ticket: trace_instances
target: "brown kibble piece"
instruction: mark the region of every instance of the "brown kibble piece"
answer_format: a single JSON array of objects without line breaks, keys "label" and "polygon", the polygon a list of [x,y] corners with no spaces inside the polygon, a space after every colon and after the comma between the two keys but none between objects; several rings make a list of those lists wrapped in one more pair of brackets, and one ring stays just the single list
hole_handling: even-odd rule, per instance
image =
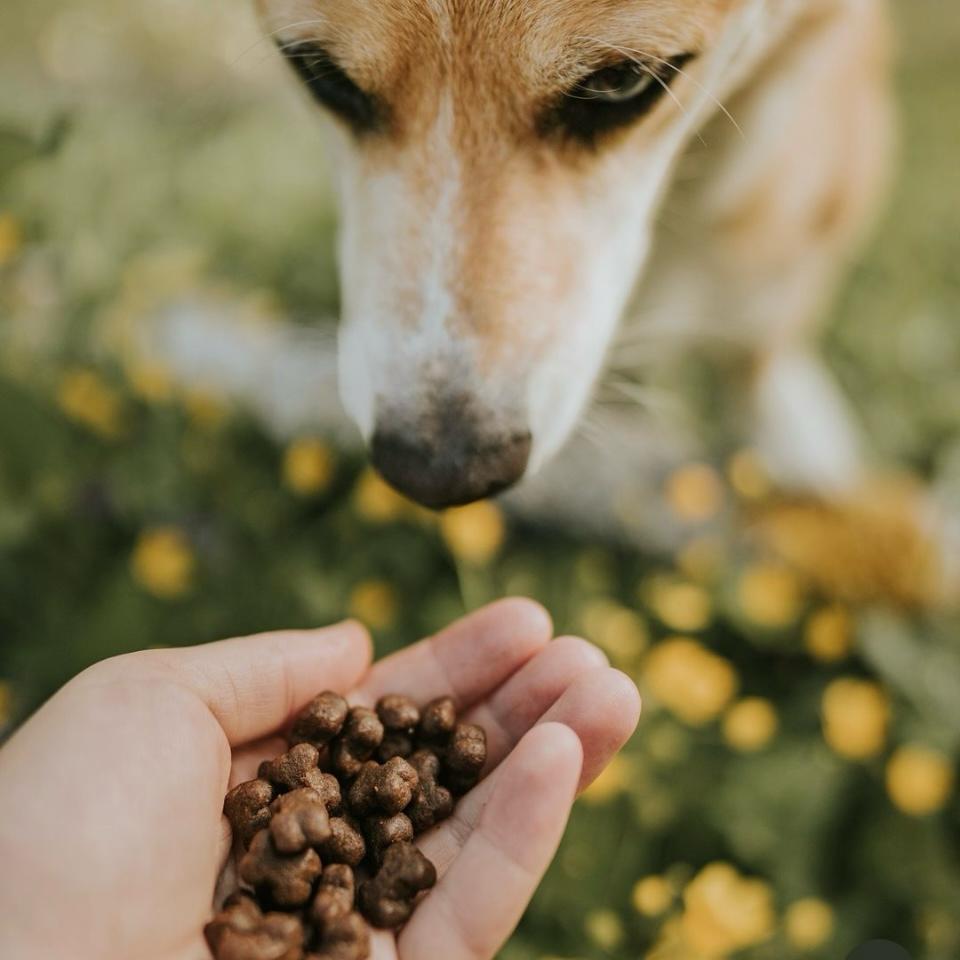
[{"label": "brown kibble piece", "polygon": [[318,887],[310,908],[310,918],[321,937],[327,924],[353,911],[355,900],[355,881],[353,869],[345,864],[331,864],[324,868]]},{"label": "brown kibble piece", "polygon": [[293,855],[283,855],[276,850],[269,830],[263,830],[254,837],[249,849],[240,862],[239,870],[241,878],[279,907],[287,908],[300,906],[306,903],[310,898],[314,881],[321,871],[321,861],[316,851],[310,848]]},{"label": "brown kibble piece", "polygon": [[240,839],[244,847],[248,847],[254,835],[269,824],[271,815],[269,808],[275,794],[273,786],[265,780],[257,779],[237,785],[226,795],[223,810],[230,822],[235,837]]},{"label": "brown kibble piece", "polygon": [[399,813],[389,817],[370,817],[365,824],[365,831],[368,844],[368,849],[376,865],[381,865],[385,850],[396,843],[412,842],[414,838],[414,828],[410,818],[405,813]]},{"label": "brown kibble piece", "polygon": [[377,750],[376,757],[382,764],[396,757],[409,758],[416,748],[411,734],[400,731],[389,731],[385,733],[384,738]]},{"label": "brown kibble piece", "polygon": [[204,929],[205,938],[216,960],[301,960],[304,940],[303,924],[296,917],[281,913],[263,914],[254,900],[245,894],[234,894],[223,908]]},{"label": "brown kibble piece", "polygon": [[437,880],[435,867],[412,843],[397,843],[386,850],[381,868],[373,878],[363,884],[360,890],[360,902],[363,915],[378,928],[390,929],[398,927],[407,921],[412,913],[415,900],[420,893],[433,887]]},{"label": "brown kibble piece", "polygon": [[330,922],[326,927],[315,951],[306,955],[305,960],[366,960],[370,954],[370,929],[358,913],[351,912]]},{"label": "brown kibble piece", "polygon": [[345,699],[335,692],[328,691],[318,695],[297,715],[291,730],[290,740],[291,744],[309,743],[318,748],[324,747],[341,732],[348,714],[349,707]]},{"label": "brown kibble piece", "polygon": [[313,789],[322,797],[329,812],[338,812],[341,804],[341,795],[339,783],[333,775],[321,771],[318,766],[320,753],[312,744],[302,743],[293,747],[286,753],[271,761],[266,761],[260,765],[259,772],[260,777],[269,781],[282,790],[294,790],[306,787]]},{"label": "brown kibble piece", "polygon": [[331,835],[330,819],[321,795],[311,788],[300,788],[276,799],[270,808],[273,814],[269,827],[275,848],[279,853],[288,854],[298,853],[309,847],[317,847],[329,839]]},{"label": "brown kibble piece", "polygon": [[454,800],[450,790],[440,784],[441,761],[436,754],[428,750],[419,750],[409,758],[409,762],[417,772],[420,781],[410,804],[405,811],[418,835],[440,822],[450,817],[454,808]]},{"label": "brown kibble piece", "polygon": [[421,739],[426,745],[437,746],[445,745],[454,730],[457,720],[456,705],[451,697],[442,697],[432,701],[423,709],[418,732]]},{"label": "brown kibble piece", "polygon": [[420,711],[415,701],[409,697],[397,694],[390,694],[381,698],[376,705],[376,712],[386,731],[412,732],[417,726],[420,720]]},{"label": "brown kibble piece", "polygon": [[444,753],[444,782],[454,793],[461,794],[468,792],[478,782],[487,757],[487,748],[485,731],[481,727],[471,724],[457,724]]},{"label": "brown kibble piece", "polygon": [[378,813],[392,815],[401,811],[409,804],[418,785],[418,777],[415,769],[404,758],[396,757],[381,765],[373,761],[365,763],[348,792],[348,804],[355,814],[362,816]]},{"label": "brown kibble piece", "polygon": [[324,862],[338,864],[345,864],[354,867],[360,864],[366,853],[366,845],[363,837],[352,819],[341,817],[335,817],[330,819],[331,836],[319,849]]},{"label": "brown kibble piece", "polygon": [[374,711],[364,707],[353,707],[349,712],[341,734],[332,742],[330,754],[333,770],[350,779],[358,774],[363,765],[371,756],[383,740],[384,732],[383,725]]}]

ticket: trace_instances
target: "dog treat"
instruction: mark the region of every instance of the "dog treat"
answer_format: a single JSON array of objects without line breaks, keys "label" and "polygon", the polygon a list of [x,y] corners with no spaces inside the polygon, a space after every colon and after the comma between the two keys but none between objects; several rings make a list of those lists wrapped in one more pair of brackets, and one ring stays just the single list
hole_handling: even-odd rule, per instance
[{"label": "dog treat", "polygon": [[204,929],[204,935],[211,950],[218,960],[297,960],[301,957],[304,940],[304,926],[297,917],[282,913],[263,914],[254,899],[240,893],[230,898],[224,907]]},{"label": "dog treat", "polygon": [[203,931],[215,960],[367,960],[370,953],[370,925],[393,930],[408,921],[422,895],[436,884],[436,869],[414,844],[414,838],[452,815],[457,797],[477,783],[487,759],[486,738],[482,727],[458,722],[452,698],[438,698],[421,709],[410,697],[389,693],[372,708],[350,707],[340,695],[326,691],[313,699],[291,724],[288,751],[260,765],[257,778],[230,790],[223,805],[237,841],[238,871],[242,889],[228,898]]},{"label": "dog treat", "polygon": [[422,833],[451,815],[454,807],[454,800],[450,791],[439,783],[441,768],[440,758],[432,751],[423,749],[418,751],[409,758],[409,762],[418,775],[418,785],[411,801],[405,812],[409,818],[416,833]]},{"label": "dog treat", "polygon": [[363,836],[353,818],[335,817],[330,820],[331,835],[329,839],[318,848],[325,863],[345,864],[354,867],[362,862],[366,853],[366,846]]},{"label": "dog treat", "polygon": [[317,847],[331,838],[330,817],[321,795],[311,788],[301,788],[277,798],[271,806],[272,817],[269,826],[274,846],[279,853],[288,854],[300,853],[308,847]]},{"label": "dog treat", "polygon": [[382,861],[384,851],[393,844],[401,842],[412,842],[415,834],[413,824],[410,818],[402,812],[389,817],[372,817],[367,820],[365,826],[365,831],[368,843],[368,850],[373,861],[378,867]]},{"label": "dog treat", "polygon": [[340,736],[333,743],[331,749],[331,760],[334,771],[351,779],[359,773],[363,765],[372,755],[382,742],[384,734],[384,727],[374,710],[362,707],[354,707],[349,712]]},{"label": "dog treat", "polygon": [[443,755],[445,770],[445,782],[455,794],[463,794],[472,789],[479,780],[482,769],[486,762],[487,750],[485,731],[481,727],[471,724],[457,724]]},{"label": "dog treat", "polygon": [[299,713],[291,729],[290,741],[292,745],[308,742],[320,750],[341,732],[349,711],[349,707],[345,699],[337,694],[329,691],[320,694]]},{"label": "dog treat", "polygon": [[360,887],[360,904],[364,916],[377,927],[389,929],[396,928],[406,922],[412,914],[417,896],[435,885],[437,877],[434,865],[412,843],[398,843],[389,847],[385,852],[382,865],[376,875]]},{"label": "dog treat", "polygon": [[420,721],[420,710],[416,703],[409,697],[396,694],[383,696],[376,705],[376,712],[386,731],[412,733]]},{"label": "dog treat", "polygon": [[272,784],[262,778],[237,785],[227,795],[224,802],[224,812],[230,822],[235,836],[247,847],[255,834],[269,825],[271,817],[270,805],[274,798],[275,793]]},{"label": "dog treat", "polygon": [[270,903],[282,908],[299,907],[310,899],[314,882],[321,871],[320,857],[312,847],[293,855],[285,855],[275,849],[270,830],[263,830],[254,837],[247,852],[241,860],[239,870],[241,879],[250,885]]},{"label": "dog treat", "polygon": [[420,738],[425,744],[438,746],[446,745],[455,728],[457,720],[456,708],[453,699],[449,697],[442,697],[430,702],[423,710],[418,732]]},{"label": "dog treat", "polygon": [[348,799],[351,810],[361,816],[377,813],[389,815],[401,812],[410,802],[418,785],[418,776],[416,771],[404,758],[396,757],[381,765],[372,760],[364,764],[349,790]]}]

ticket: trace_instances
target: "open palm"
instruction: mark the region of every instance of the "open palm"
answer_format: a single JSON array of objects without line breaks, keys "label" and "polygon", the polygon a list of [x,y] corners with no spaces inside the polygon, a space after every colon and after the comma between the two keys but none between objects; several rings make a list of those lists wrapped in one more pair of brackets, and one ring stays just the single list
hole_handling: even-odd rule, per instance
[{"label": "open palm", "polygon": [[441,879],[400,934],[375,933],[373,960],[490,960],[514,928],[556,850],[577,791],[594,778],[633,731],[640,707],[630,679],[608,667],[601,652],[576,637],[553,640],[548,616],[534,603],[510,599],[486,608],[435,636],[370,667],[370,643],[363,629],[352,622],[319,631],[278,633],[181,650],[148,651],[103,662],[66,685],[0,752],[0,955],[29,960],[65,955],[78,960],[201,960],[209,956],[202,935],[215,885],[228,858],[232,838],[220,808],[228,786],[253,777],[261,759],[281,752],[280,730],[317,691],[330,688],[345,692],[352,703],[372,704],[384,692],[403,692],[421,701],[451,694],[467,720],[486,727],[489,746],[488,777],[461,801],[453,818],[418,839]]}]

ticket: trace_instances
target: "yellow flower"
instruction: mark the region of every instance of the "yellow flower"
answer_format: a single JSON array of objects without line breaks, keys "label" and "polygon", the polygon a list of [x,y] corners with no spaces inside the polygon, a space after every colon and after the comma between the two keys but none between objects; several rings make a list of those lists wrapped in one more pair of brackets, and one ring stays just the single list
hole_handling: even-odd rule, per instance
[{"label": "yellow flower", "polygon": [[676,557],[677,568],[686,576],[692,580],[703,582],[713,581],[723,567],[725,559],[725,550],[721,541],[712,537],[699,537],[691,541],[681,548]]},{"label": "yellow flower", "polygon": [[11,261],[21,249],[23,242],[22,230],[19,221],[11,214],[3,212],[0,216],[0,268]]},{"label": "yellow flower", "polygon": [[657,700],[686,723],[695,726],[705,725],[719,715],[735,695],[738,685],[738,679],[732,665],[725,659],[711,652],[693,639],[677,638],[662,642],[652,650],[645,664],[644,679]]},{"label": "yellow flower", "polygon": [[203,430],[215,430],[221,426],[227,418],[228,412],[225,403],[211,391],[195,388],[185,391],[183,398],[184,407],[193,425]]},{"label": "yellow flower", "polygon": [[589,912],[585,920],[585,930],[592,941],[605,951],[612,951],[622,943],[624,936],[623,924],[620,917],[615,911],[608,909],[600,909]]},{"label": "yellow flower", "polygon": [[913,744],[902,747],[895,752],[887,765],[886,774],[887,790],[892,801],[897,808],[910,816],[921,817],[937,813],[943,809],[953,791],[955,779],[954,771],[947,757],[939,752],[920,745]]},{"label": "yellow flower", "polygon": [[121,400],[117,393],[92,371],[79,369],[67,372],[60,381],[57,397],[59,405],[66,416],[106,439],[116,438],[121,433],[122,417]]},{"label": "yellow flower", "polygon": [[802,601],[802,591],[797,577],[785,567],[771,564],[757,564],[747,568],[742,574],[738,584],[737,597],[740,610],[755,624],[766,629],[783,629],[794,623],[799,614]]},{"label": "yellow flower", "polygon": [[773,704],[768,700],[757,697],[743,699],[730,708],[723,720],[723,734],[726,741],[732,748],[742,752],[755,752],[764,748],[775,737],[779,724],[778,716]]},{"label": "yellow flower", "polygon": [[784,920],[786,938],[795,948],[801,951],[814,950],[824,945],[833,935],[835,924],[834,912],[830,905],[818,898],[806,898],[795,902],[787,909]]},{"label": "yellow flower", "polygon": [[446,511],[441,518],[440,529],[448,548],[457,559],[479,566],[489,563],[502,547],[505,537],[505,525],[502,513],[496,505],[487,500],[461,508]]},{"label": "yellow flower", "polygon": [[622,793],[632,778],[633,770],[630,762],[623,754],[618,754],[585,791],[581,798],[589,804],[601,804]]},{"label": "yellow flower", "polygon": [[822,704],[824,737],[833,750],[844,757],[857,760],[873,757],[881,751],[885,743],[890,714],[889,700],[883,690],[873,682],[851,678],[841,678],[831,683],[825,691]]},{"label": "yellow flower", "polygon": [[395,588],[388,582],[381,580],[367,580],[356,585],[349,598],[349,609],[351,615],[376,630],[383,630],[392,626],[396,621],[399,610],[399,601]]},{"label": "yellow flower", "polygon": [[682,933],[688,944],[706,958],[724,958],[735,952],[767,940],[773,934],[775,923],[772,892],[768,884],[761,880],[745,878],[730,864],[716,863],[707,866],[693,879],[684,892],[685,909],[681,922]]},{"label": "yellow flower", "polygon": [[171,399],[173,395],[173,379],[169,371],[163,365],[152,363],[138,363],[131,366],[127,372],[127,376],[134,393],[147,402],[155,404],[165,402]]},{"label": "yellow flower", "polygon": [[14,699],[12,686],[8,681],[0,679],[0,730],[9,725],[12,720],[13,706]]},{"label": "yellow flower", "polygon": [[617,662],[628,663],[637,659],[645,650],[649,641],[649,637],[646,625],[643,620],[636,612],[609,600],[599,600],[588,604],[582,613],[581,620],[584,634],[608,653]]},{"label": "yellow flower", "polygon": [[763,464],[757,454],[749,450],[743,450],[734,455],[730,460],[727,466],[727,476],[733,488],[742,499],[750,501],[762,500],[771,492],[771,481]]},{"label": "yellow flower", "polygon": [[333,476],[333,458],[327,446],[317,439],[304,438],[291,443],[285,451],[282,470],[284,482],[294,493],[305,497],[319,494],[328,488]]},{"label": "yellow flower", "polygon": [[376,473],[371,469],[366,469],[359,479],[353,494],[354,508],[360,517],[369,522],[386,524],[398,519],[406,513],[411,505],[408,500],[393,489]]},{"label": "yellow flower", "polygon": [[853,638],[853,621],[847,609],[839,605],[831,605],[815,612],[807,622],[804,633],[805,647],[813,658],[824,663],[833,663],[841,661],[848,657],[851,651]]},{"label": "yellow flower", "polygon": [[188,540],[180,529],[169,527],[157,527],[143,532],[136,543],[131,560],[132,573],[135,579],[145,590],[162,599],[176,599],[190,590],[195,568],[195,558]]},{"label": "yellow flower", "polygon": [[674,889],[671,883],[664,877],[655,875],[643,878],[635,884],[632,893],[632,903],[637,912],[644,916],[655,917],[664,914],[672,905],[674,898]]},{"label": "yellow flower", "polygon": [[685,633],[702,631],[709,624],[712,612],[710,596],[702,587],[692,584],[667,578],[654,578],[648,585],[645,591],[649,605],[659,620],[672,630]]},{"label": "yellow flower", "polygon": [[668,478],[665,493],[667,502],[675,515],[681,520],[691,523],[704,522],[717,514],[723,505],[723,487],[719,476],[713,468],[705,464],[691,464],[678,469]]}]

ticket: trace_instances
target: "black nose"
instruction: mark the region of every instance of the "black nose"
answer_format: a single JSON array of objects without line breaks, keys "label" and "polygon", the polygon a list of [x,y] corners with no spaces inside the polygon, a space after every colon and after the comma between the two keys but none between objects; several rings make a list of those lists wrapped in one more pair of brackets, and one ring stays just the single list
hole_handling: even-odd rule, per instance
[{"label": "black nose", "polygon": [[409,498],[426,507],[437,510],[471,503],[494,495],[508,488],[521,479],[528,465],[532,439],[528,432],[509,435],[495,439],[480,441],[467,430],[445,439],[429,442],[378,429],[374,436],[371,449],[373,465],[388,483]]}]

